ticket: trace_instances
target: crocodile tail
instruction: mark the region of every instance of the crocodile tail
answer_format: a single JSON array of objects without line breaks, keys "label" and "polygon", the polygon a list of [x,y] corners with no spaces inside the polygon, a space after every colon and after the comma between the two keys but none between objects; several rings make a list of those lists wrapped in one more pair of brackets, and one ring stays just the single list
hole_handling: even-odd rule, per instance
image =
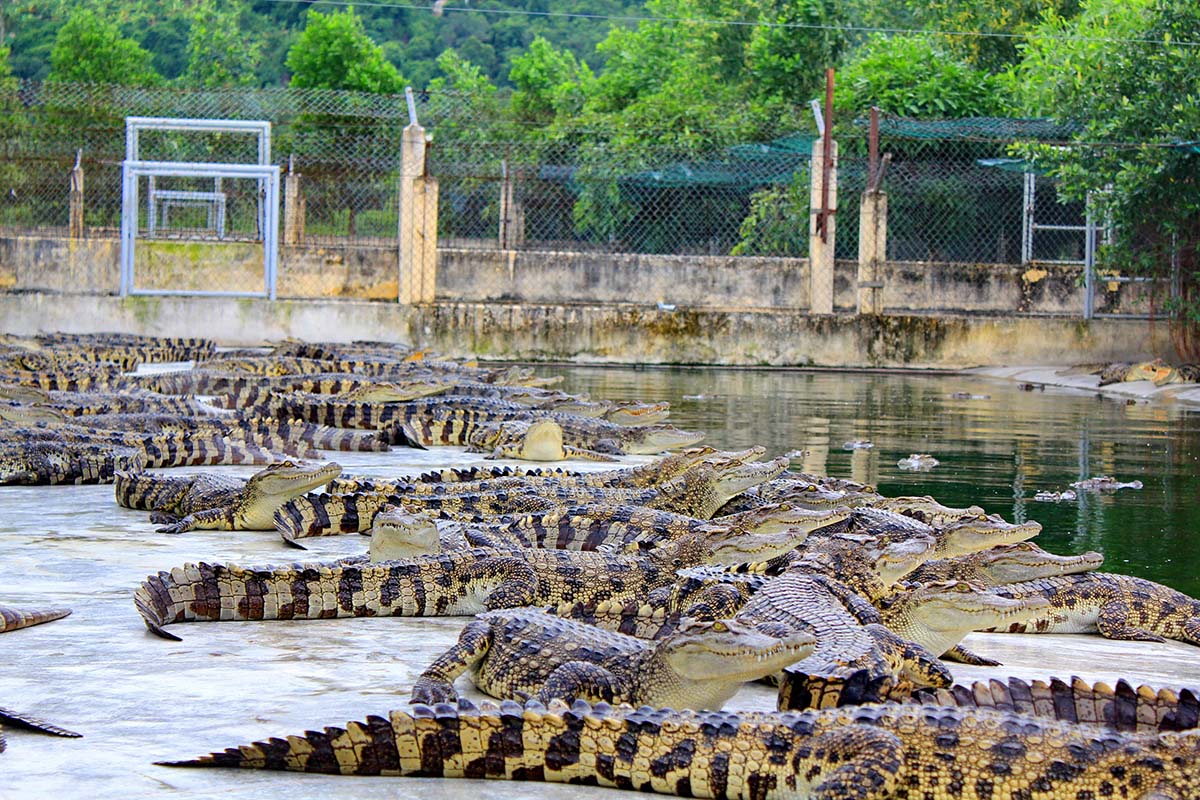
[{"label": "crocodile tail", "polygon": [[[82,734],[63,728],[30,715],[0,707],[0,721],[13,726],[61,737],[70,738],[80,738]],[[4,749],[2,736],[0,736],[0,753]]]},{"label": "crocodile tail", "polygon": [[67,616],[71,613],[70,609],[62,608],[54,608],[30,610],[0,606],[0,633],[11,631],[53,621]]},{"label": "crocodile tail", "polygon": [[1154,689],[1144,685],[1135,687],[1122,678],[1114,688],[1105,683],[1090,684],[1075,676],[1069,682],[1054,677],[1048,682],[1038,680],[1030,683],[1011,676],[1005,683],[996,679],[941,689],[921,689],[914,693],[913,700],[920,703],[947,706],[993,708],[1075,723],[1095,724],[1127,732],[1156,732],[1190,730],[1200,727],[1200,692],[1194,689]]},{"label": "crocodile tail", "polygon": [[[764,797],[792,762],[787,747],[777,756],[787,764],[777,766],[753,759],[731,759],[718,745],[733,738],[750,740],[755,731],[731,730],[730,715],[680,713],[667,710],[593,707],[581,702],[569,707],[557,700],[546,706],[505,701],[498,706],[488,703],[479,708],[461,699],[457,705],[413,706],[338,727],[254,743],[190,760],[159,762],[161,766],[250,768],[344,775],[374,775],[519,780],[598,785],[689,796]],[[665,726],[664,721],[680,717],[686,724]],[[698,735],[697,730],[712,730],[713,734]]]},{"label": "crocodile tail", "polygon": [[312,443],[318,448],[325,450],[348,451],[388,451],[390,447],[388,434],[384,431],[369,431],[319,426],[313,432]]},{"label": "crocodile tail", "polygon": [[275,527],[286,541],[309,537],[363,532],[370,529],[376,512],[386,503],[386,496],[374,494],[345,494],[311,493],[285,502],[274,515]]}]

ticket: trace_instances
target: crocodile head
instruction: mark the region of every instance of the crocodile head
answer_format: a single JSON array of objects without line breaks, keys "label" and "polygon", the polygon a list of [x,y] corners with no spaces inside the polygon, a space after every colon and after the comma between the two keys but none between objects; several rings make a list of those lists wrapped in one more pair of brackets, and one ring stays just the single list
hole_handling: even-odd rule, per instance
[{"label": "crocodile head", "polygon": [[647,403],[632,401],[611,401],[608,408],[601,415],[608,421],[616,424],[630,426],[637,426],[660,423],[669,417],[670,411],[670,404],[665,401]]},{"label": "crocodile head", "polygon": [[63,412],[45,406],[0,403],[0,420],[18,425],[28,425],[40,422],[65,422],[69,419]]},{"label": "crocodile head", "polygon": [[893,511],[935,527],[944,526],[968,518],[975,518],[985,514],[984,509],[974,505],[964,508],[956,508],[945,506],[929,496],[915,497],[908,496],[904,497],[885,497],[872,505],[877,508]]},{"label": "crocodile head", "polygon": [[690,620],[674,633],[660,641],[656,648],[675,672],[691,680],[728,680],[732,682],[750,681],[766,676],[807,657],[817,642],[811,633],[796,631],[781,637],[769,635],[746,623],[731,619],[706,621]]},{"label": "crocodile head", "polygon": [[999,545],[1022,541],[1035,537],[1040,533],[1042,526],[1036,522],[1008,523],[997,515],[978,514],[974,517],[959,521],[937,530],[938,548],[936,557],[943,558],[972,553]]},{"label": "crocodile head", "polygon": [[785,456],[764,462],[746,462],[736,459],[723,459],[712,464],[715,480],[714,488],[721,505],[747,489],[774,478],[781,474],[787,468],[788,460]]},{"label": "crocodile head", "polygon": [[800,481],[778,496],[779,500],[800,507],[817,510],[826,509],[842,506],[854,507],[871,504],[879,496],[871,492],[849,489],[832,489],[816,483]]},{"label": "crocodile head", "polygon": [[1035,619],[1051,608],[1049,600],[1041,596],[1024,599],[1010,599],[992,593],[980,584],[964,581],[945,581],[914,585],[894,593],[877,603],[885,625],[904,638],[920,643],[939,655],[954,647],[971,631]]},{"label": "crocodile head", "polygon": [[434,518],[425,513],[414,513],[396,506],[386,505],[375,515],[370,532],[369,558],[373,562],[401,559],[441,552],[440,537]]},{"label": "crocodile head", "polygon": [[652,454],[692,446],[701,441],[705,436],[704,432],[682,430],[668,424],[657,424],[625,428],[629,433],[621,438],[621,446],[626,454]]},{"label": "crocodile head", "polygon": [[973,558],[979,570],[990,581],[995,584],[1013,583],[1095,570],[1103,564],[1104,556],[1092,550],[1078,555],[1064,556],[1047,552],[1032,542],[1023,541],[999,546],[975,554]]},{"label": "crocodile head", "polygon": [[341,466],[335,462],[316,463],[312,462],[287,460],[271,464],[250,477],[241,494],[240,514],[244,528],[250,530],[273,530],[275,514],[285,502],[327,483],[341,473]]},{"label": "crocodile head", "polygon": [[810,538],[802,551],[802,559],[809,560],[827,574],[853,583],[865,593],[890,587],[934,556],[936,542],[932,536],[924,535],[913,536],[900,540],[889,540],[865,535],[841,533]]},{"label": "crocodile head", "polygon": [[843,521],[851,515],[851,509],[843,507],[821,510],[812,510],[796,507],[786,503],[772,503],[747,511],[720,517],[713,518],[712,523],[716,525],[726,525],[746,533],[769,533],[798,528],[807,533]]},{"label": "crocodile head", "polygon": [[803,543],[809,533],[801,527],[793,527],[780,531],[765,533],[759,532],[747,533],[719,526],[706,526],[700,530],[711,553],[705,561],[718,564],[731,565],[755,563],[768,561],[791,551]]},{"label": "crocodile head", "polygon": [[338,396],[337,401],[370,402],[404,402],[423,397],[446,393],[452,387],[451,383],[428,380],[412,379],[377,383],[372,382]]},{"label": "crocodile head", "polygon": [[38,387],[28,386],[15,383],[0,383],[0,399],[13,401],[18,403],[27,404],[45,403],[50,401],[50,393]]}]

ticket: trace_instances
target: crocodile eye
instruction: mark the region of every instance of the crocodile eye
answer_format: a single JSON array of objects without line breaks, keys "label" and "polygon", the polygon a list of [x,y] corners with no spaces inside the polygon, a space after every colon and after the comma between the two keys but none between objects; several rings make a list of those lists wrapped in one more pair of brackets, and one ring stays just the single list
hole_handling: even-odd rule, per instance
[{"label": "crocodile eye", "polygon": [[712,631],[720,633],[728,631],[728,626],[724,623],[719,621],[715,621],[712,626]]},{"label": "crocodile eye", "polygon": [[979,521],[987,521],[988,518],[986,514],[980,514],[975,517]]}]

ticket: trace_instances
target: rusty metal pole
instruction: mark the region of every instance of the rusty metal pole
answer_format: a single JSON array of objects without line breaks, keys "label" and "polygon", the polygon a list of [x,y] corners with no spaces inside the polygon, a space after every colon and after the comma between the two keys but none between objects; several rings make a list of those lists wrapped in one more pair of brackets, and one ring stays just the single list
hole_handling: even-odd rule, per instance
[{"label": "rusty metal pole", "polygon": [[832,166],[832,145],[834,72],[833,68],[826,68],[826,84],[824,118],[822,179],[821,196],[821,209],[819,219],[820,236],[823,242],[828,242],[829,191],[830,177]]}]

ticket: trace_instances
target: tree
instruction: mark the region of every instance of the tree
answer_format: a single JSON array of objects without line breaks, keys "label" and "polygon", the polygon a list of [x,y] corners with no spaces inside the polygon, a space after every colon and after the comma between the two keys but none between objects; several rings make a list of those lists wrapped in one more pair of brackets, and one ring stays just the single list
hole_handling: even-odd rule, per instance
[{"label": "tree", "polygon": [[154,86],[163,84],[163,79],[151,66],[151,54],[132,39],[124,37],[117,26],[85,7],[75,10],[59,31],[50,55],[51,69],[47,79],[52,81],[127,85],[132,86]]},{"label": "tree", "polygon": [[861,115],[872,106],[878,106],[882,111],[915,118],[955,118],[996,115],[1006,107],[1003,82],[997,77],[974,68],[950,55],[930,37],[921,35],[895,36],[876,35],[852,55],[839,72],[835,93],[835,107],[845,115]]},{"label": "tree", "polygon": [[1020,59],[1018,48],[1022,36],[1036,28],[1043,14],[1048,13],[1059,17],[1071,15],[1079,4],[1076,0],[908,0],[903,5],[913,26],[931,31],[944,31],[946,35],[937,36],[938,43],[949,53],[975,68],[997,73]]},{"label": "tree", "polygon": [[326,15],[309,9],[304,29],[288,51],[286,65],[292,74],[290,85],[301,88],[337,89],[379,93],[399,93],[406,83],[394,65],[385,59],[380,48],[369,38],[361,20],[350,7],[343,11]]},{"label": "tree", "polygon": [[769,24],[755,27],[746,48],[746,69],[752,86],[760,96],[774,96],[792,103],[802,104],[821,94],[826,68],[835,66],[846,45],[846,36],[835,24],[843,21],[836,3],[831,0],[792,0],[763,16]]},{"label": "tree", "polygon": [[190,86],[210,88],[258,85],[256,71],[261,57],[262,43],[246,36],[247,26],[244,21],[248,9],[243,2],[227,2],[223,0],[204,0],[194,9],[187,47],[188,60],[183,82]]},{"label": "tree", "polygon": [[509,77],[515,88],[511,100],[513,113],[520,120],[529,124],[550,124],[557,116],[578,113],[583,103],[582,86],[593,78],[586,63],[582,64],[568,51],[558,49],[540,35],[534,39],[526,52],[513,58]]},{"label": "tree", "polygon": [[1085,0],[1079,15],[1071,21],[1050,14],[1028,40],[1018,74],[1024,80],[1045,80],[1049,90],[1025,95],[1030,107],[1050,109],[1057,118],[1083,124],[1076,147],[1041,147],[1028,152],[1062,181],[1060,189],[1079,199],[1099,190],[1103,212],[1111,219],[1114,243],[1100,252],[1104,262],[1128,272],[1167,278],[1177,265],[1181,290],[1171,307],[1177,319],[1173,331],[1180,357],[1200,361],[1200,152],[1194,143],[1200,131],[1200,47],[1200,6],[1192,0],[1141,0],[1131,3],[1108,0]]}]

